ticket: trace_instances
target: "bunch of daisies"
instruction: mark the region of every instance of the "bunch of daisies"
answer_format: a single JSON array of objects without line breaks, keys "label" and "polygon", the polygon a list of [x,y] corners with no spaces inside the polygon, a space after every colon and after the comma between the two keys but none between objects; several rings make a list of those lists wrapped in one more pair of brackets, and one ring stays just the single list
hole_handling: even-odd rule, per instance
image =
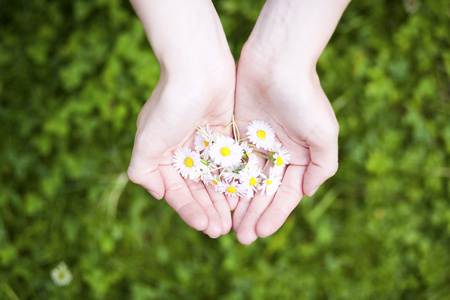
[{"label": "bunch of daisies", "polygon": [[[281,183],[285,167],[289,164],[290,156],[286,148],[280,143],[276,141],[274,130],[267,122],[258,120],[251,122],[247,128],[247,137],[240,139],[239,131],[234,120],[220,133],[214,133],[209,125],[198,127],[195,139],[195,150],[184,148],[178,149],[175,153],[173,159],[173,165],[183,178],[192,180],[196,182],[202,181],[205,185],[212,185],[216,191],[232,196],[252,198],[258,192],[271,196],[275,194]],[[229,126],[233,126],[233,132],[236,139],[223,135],[223,133]],[[257,155],[267,160],[265,166],[261,167],[260,160]]]}]

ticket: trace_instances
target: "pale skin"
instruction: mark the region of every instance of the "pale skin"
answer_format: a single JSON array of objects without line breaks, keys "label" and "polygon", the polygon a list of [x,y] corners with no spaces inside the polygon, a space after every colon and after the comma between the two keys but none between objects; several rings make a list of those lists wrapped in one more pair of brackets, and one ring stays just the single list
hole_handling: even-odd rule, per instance
[{"label": "pale skin", "polygon": [[212,237],[216,237],[228,233],[231,228],[231,215],[228,202],[224,196],[215,192],[211,187],[206,187],[201,183],[185,180],[177,173],[172,165],[172,158],[175,150],[185,145],[192,147],[196,126],[208,124],[215,126],[216,130],[221,130],[230,122],[233,112],[235,84],[235,63],[230,51],[220,22],[211,1],[203,0],[190,1],[180,0],[161,1],[153,0],[135,0],[131,1],[143,25],[161,67],[161,77],[149,100],[145,104],[138,117],[135,141],[128,173],[130,179],[146,188],[156,199],[165,199],[188,225]]},{"label": "pale skin", "polygon": [[[349,1],[345,0],[268,0],[265,5],[251,34],[241,53],[236,76],[235,65],[219,20],[210,0],[187,1],[183,0],[131,0],[143,25],[161,67],[160,81],[139,115],[135,143],[128,174],[132,181],[143,186],[157,199],[164,198],[188,225],[214,238],[228,233],[232,225],[241,244],[250,244],[259,237],[269,236],[278,230],[305,194],[311,197],[324,181],[335,174],[338,165],[337,150],[338,124],[332,108],[320,85],[315,69],[316,64]],[[273,127],[278,139],[285,145],[293,159],[286,170],[282,184],[274,197],[257,196],[250,200],[225,197],[202,184],[182,179],[171,164],[174,151],[184,145],[191,145],[195,132],[194,126],[210,124],[219,130],[231,122],[233,111],[241,133],[245,133],[247,125],[253,120],[265,120]],[[234,210],[233,221],[230,214]]]}]

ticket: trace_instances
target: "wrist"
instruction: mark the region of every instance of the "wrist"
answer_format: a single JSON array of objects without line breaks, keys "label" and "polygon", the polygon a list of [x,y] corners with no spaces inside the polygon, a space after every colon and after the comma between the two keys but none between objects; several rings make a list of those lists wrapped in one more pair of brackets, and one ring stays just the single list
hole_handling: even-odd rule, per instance
[{"label": "wrist", "polygon": [[263,56],[273,59],[284,59],[291,63],[297,63],[316,67],[315,66],[319,58],[330,38],[343,12],[350,1],[346,0],[267,0],[249,38],[248,43],[254,49]]},{"label": "wrist", "polygon": [[192,90],[193,88],[206,89],[212,86],[228,84],[234,85],[234,83],[236,72],[235,61],[230,51],[226,53],[210,54],[202,59],[194,55],[187,57],[174,57],[160,60],[161,72],[160,81],[172,84],[190,85]]},{"label": "wrist", "polygon": [[268,51],[267,46],[256,40],[251,41],[250,38],[243,47],[239,61],[239,65],[252,66],[253,73],[257,76],[258,74],[264,76],[268,81],[271,78],[276,78],[280,80],[290,81],[294,78],[309,81],[314,79],[317,77],[316,68],[316,61],[312,59],[308,59],[300,54],[296,53],[294,54],[284,49],[277,52]]}]

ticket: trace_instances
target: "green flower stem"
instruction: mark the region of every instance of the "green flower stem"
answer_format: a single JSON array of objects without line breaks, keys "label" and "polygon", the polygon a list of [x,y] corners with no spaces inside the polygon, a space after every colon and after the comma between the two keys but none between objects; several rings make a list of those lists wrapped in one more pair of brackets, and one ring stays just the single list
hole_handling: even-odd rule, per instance
[{"label": "green flower stem", "polygon": [[261,153],[255,151],[251,152],[253,153],[268,160],[270,159],[270,156],[267,156]]},{"label": "green flower stem", "polygon": [[223,130],[220,135],[222,136],[227,129],[233,124],[233,121],[227,125]]},{"label": "green flower stem", "polygon": [[234,118],[234,113],[232,116],[233,129],[234,137],[237,137],[238,143],[240,143],[240,133]]},{"label": "green flower stem", "polygon": [[207,132],[203,130],[199,125],[199,127],[195,126],[195,129],[199,131],[207,137],[210,138]]}]

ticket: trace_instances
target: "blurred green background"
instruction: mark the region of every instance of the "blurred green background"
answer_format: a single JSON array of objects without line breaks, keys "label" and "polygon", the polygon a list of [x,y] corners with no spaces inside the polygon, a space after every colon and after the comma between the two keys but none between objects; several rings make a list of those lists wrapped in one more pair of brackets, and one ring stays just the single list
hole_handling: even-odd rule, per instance
[{"label": "blurred green background", "polygon": [[[340,170],[311,198],[305,198],[278,232],[249,246],[241,246],[233,233],[214,240],[188,227],[165,202],[152,199],[144,189],[129,182],[126,173],[133,143],[137,114],[158,81],[159,69],[138,19],[127,1],[111,0],[81,1],[0,1],[0,299],[444,299],[450,295],[450,162],[450,2],[446,0],[422,1],[352,1],[317,66],[322,84],[335,110],[340,123]],[[233,53],[237,59],[264,1],[216,0],[215,4],[221,17]],[[51,270],[63,260],[74,275],[68,286],[57,286],[50,277]]]}]

